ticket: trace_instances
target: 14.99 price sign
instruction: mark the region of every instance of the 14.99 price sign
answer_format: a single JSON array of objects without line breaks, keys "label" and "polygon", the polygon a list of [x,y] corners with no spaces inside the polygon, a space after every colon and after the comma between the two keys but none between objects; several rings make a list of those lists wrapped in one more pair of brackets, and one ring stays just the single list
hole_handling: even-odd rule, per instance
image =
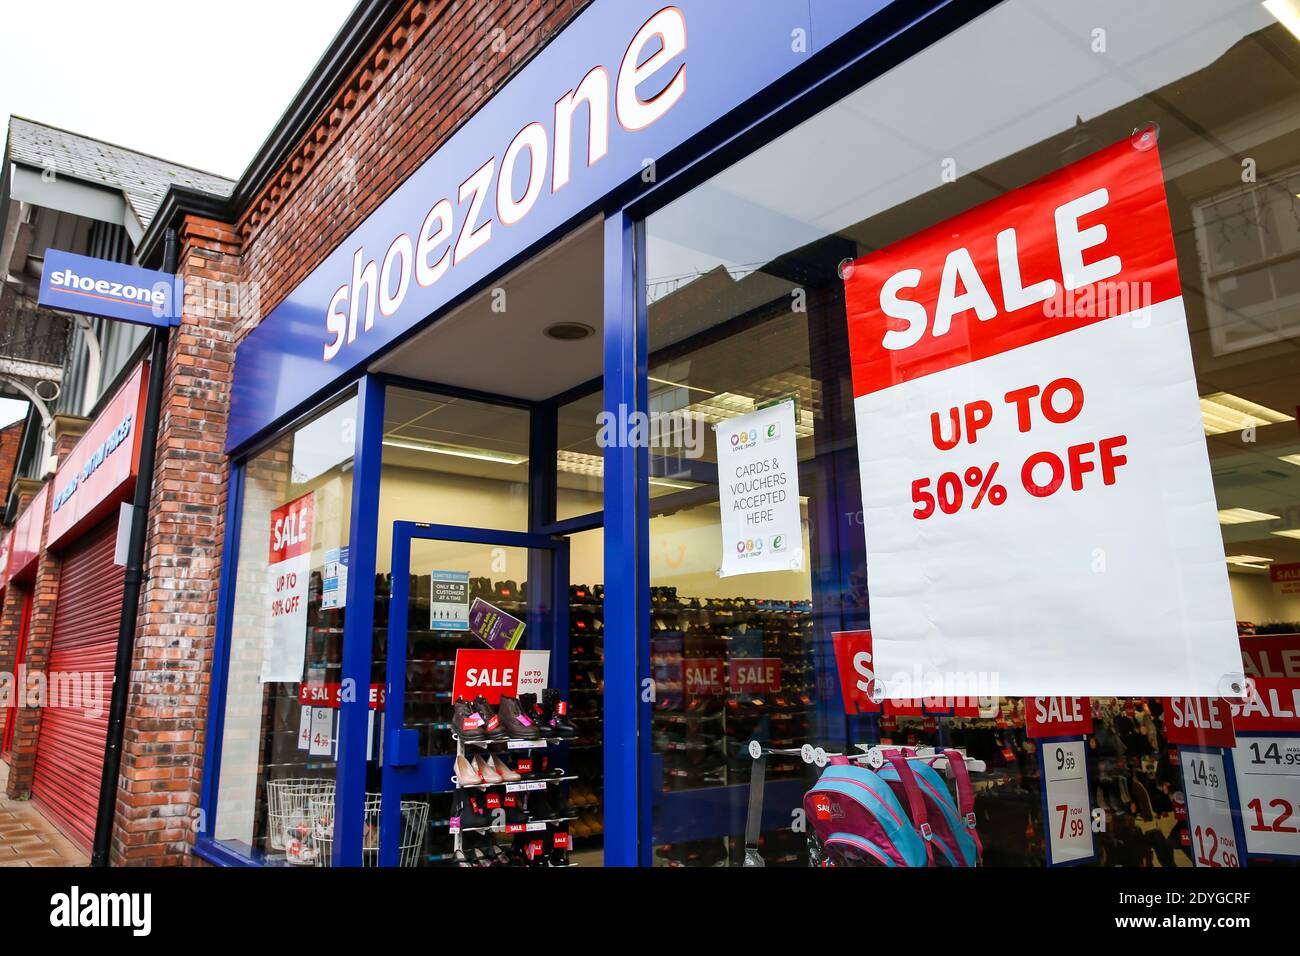
[{"label": "14.99 price sign", "polygon": [[931,695],[950,674],[993,674],[1002,695],[1219,695],[1226,676],[1242,673],[1155,130],[1148,130],[999,198],[874,253],[844,268],[877,673],[890,697]]}]

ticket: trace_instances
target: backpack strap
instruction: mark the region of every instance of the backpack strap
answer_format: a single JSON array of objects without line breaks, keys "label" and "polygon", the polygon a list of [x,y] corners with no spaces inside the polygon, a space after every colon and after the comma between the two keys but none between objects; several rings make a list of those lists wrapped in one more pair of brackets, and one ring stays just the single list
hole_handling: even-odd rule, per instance
[{"label": "backpack strap", "polygon": [[885,751],[883,755],[895,769],[908,800],[911,819],[924,841],[928,866],[934,866],[933,832],[929,822],[924,800],[911,769],[905,756],[898,750]]},{"label": "backpack strap", "polygon": [[[943,752],[956,783],[959,810],[966,827],[974,841],[976,847],[977,861],[982,862],[982,843],[977,832],[974,808],[974,793],[964,755],[955,750],[948,749]],[[930,760],[932,766],[935,760]]]}]

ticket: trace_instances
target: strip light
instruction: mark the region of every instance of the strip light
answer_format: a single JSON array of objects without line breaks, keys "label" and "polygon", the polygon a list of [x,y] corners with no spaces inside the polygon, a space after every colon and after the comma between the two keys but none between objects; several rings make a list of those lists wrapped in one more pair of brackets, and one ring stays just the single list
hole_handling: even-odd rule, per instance
[{"label": "strip light", "polygon": [[1215,435],[1238,431],[1251,427],[1294,421],[1293,417],[1226,392],[1216,392],[1199,398],[1205,435]]},{"label": "strip light", "polygon": [[518,465],[528,462],[528,456],[472,447],[405,439],[385,438],[382,444],[389,447],[426,452],[453,457],[476,460],[508,465]]},{"label": "strip light", "polygon": [[1244,508],[1231,508],[1218,510],[1218,517],[1221,524],[1225,525],[1240,524],[1271,520],[1279,520],[1281,516],[1259,512]]},{"label": "strip light", "polygon": [[1288,529],[1286,530],[1270,532],[1273,534],[1279,536],[1290,538],[1300,539],[1300,529]]},{"label": "strip light", "polygon": [[1274,558],[1251,555],[1231,555],[1225,557],[1226,563],[1236,566],[1258,569],[1267,569],[1267,565],[1273,562]]},{"label": "strip light", "polygon": [[1295,37],[1300,41],[1300,4],[1293,0],[1264,0],[1263,7],[1281,23]]}]

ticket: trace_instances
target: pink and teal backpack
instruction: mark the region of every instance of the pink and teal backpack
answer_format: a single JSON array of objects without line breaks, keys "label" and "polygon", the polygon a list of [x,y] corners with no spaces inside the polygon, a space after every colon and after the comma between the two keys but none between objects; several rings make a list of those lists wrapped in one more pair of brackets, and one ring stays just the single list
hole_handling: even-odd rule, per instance
[{"label": "pink and teal backpack", "polygon": [[809,826],[820,843],[823,865],[874,865],[890,867],[915,867],[938,866],[969,867],[978,866],[983,852],[975,827],[973,791],[963,756],[957,751],[944,751],[956,780],[960,813],[944,780],[929,763],[910,761],[897,749],[883,753],[888,764],[878,772],[848,762],[846,758],[835,758],[803,800]]}]

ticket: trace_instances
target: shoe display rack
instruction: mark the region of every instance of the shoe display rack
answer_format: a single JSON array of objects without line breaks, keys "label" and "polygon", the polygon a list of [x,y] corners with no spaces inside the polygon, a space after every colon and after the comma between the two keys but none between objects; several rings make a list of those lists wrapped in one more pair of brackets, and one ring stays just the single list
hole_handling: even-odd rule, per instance
[{"label": "shoe display rack", "polygon": [[[511,713],[502,718],[481,698],[470,704],[458,704],[456,719],[463,719],[462,711],[481,717],[484,725],[499,725],[501,730],[475,739],[453,732],[456,749],[454,790],[447,827],[453,839],[452,862],[458,866],[569,866],[571,843],[570,824],[578,814],[563,792],[564,785],[578,779],[555,762],[571,737],[509,736],[508,730],[520,730]],[[528,714],[537,706],[528,694],[517,699],[503,698],[499,711]],[[501,835],[513,837],[509,850],[498,842]]]}]

